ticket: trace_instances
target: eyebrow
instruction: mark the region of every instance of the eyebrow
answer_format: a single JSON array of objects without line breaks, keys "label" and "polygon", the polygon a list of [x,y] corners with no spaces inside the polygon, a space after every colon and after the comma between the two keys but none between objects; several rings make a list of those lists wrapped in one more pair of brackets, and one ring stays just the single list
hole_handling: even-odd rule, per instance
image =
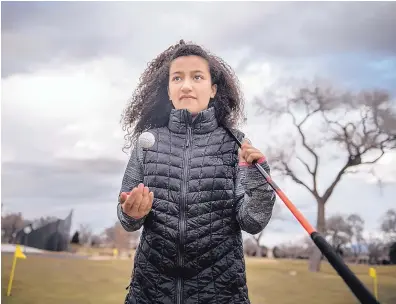
[{"label": "eyebrow", "polygon": [[[190,72],[192,73],[205,73],[201,70],[194,70],[192,71]],[[176,71],[172,73],[172,75],[177,74],[182,74],[184,73],[180,71]]]}]

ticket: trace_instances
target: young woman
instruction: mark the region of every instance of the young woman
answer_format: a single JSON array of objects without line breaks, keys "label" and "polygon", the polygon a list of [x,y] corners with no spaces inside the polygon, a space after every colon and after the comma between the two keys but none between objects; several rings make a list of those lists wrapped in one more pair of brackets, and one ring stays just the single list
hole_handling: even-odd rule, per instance
[{"label": "young woman", "polygon": [[[242,117],[243,101],[236,77],[228,65],[199,46],[181,42],[170,47],[153,60],[141,77],[141,81],[123,115],[123,125],[127,133],[126,149],[133,146],[132,155],[127,165],[119,197],[118,218],[126,231],[135,231],[143,227],[141,239],[135,255],[132,279],[125,302],[129,304],[191,304],[232,303],[245,304],[249,303],[241,229],[253,235],[263,230],[269,222],[275,200],[275,193],[251,162],[256,161],[269,173],[269,167],[263,154],[245,139],[241,150],[227,130],[231,130],[239,140],[243,141],[243,134],[234,128]],[[139,145],[139,136],[147,131],[154,135],[153,145],[149,148]]]}]

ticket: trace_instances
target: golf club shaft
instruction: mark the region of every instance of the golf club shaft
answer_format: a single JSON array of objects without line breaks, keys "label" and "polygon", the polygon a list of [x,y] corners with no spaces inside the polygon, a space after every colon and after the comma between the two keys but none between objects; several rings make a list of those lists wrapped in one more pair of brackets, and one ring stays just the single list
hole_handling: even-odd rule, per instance
[{"label": "golf club shaft", "polygon": [[[337,254],[332,246],[327,242],[323,236],[319,234],[293,204],[265,170],[256,162],[253,163],[269,184],[304,228],[308,233],[315,244],[318,248],[341,277],[350,289],[362,304],[379,304],[379,303],[372,294],[355,275],[344,262],[342,258]],[[231,131],[227,129],[231,135],[236,141],[241,148],[242,144],[236,136]]]},{"label": "golf club shaft", "polygon": [[287,197],[284,193],[259,164],[255,163],[256,168],[260,171],[270,185],[282,200],[295,217],[310,235],[312,240],[337,272],[362,304],[377,304],[379,303],[366,287],[362,283],[349,268],[344,262],[342,258],[337,254],[332,246],[326,241],[324,237],[315,230],[298,210]]}]

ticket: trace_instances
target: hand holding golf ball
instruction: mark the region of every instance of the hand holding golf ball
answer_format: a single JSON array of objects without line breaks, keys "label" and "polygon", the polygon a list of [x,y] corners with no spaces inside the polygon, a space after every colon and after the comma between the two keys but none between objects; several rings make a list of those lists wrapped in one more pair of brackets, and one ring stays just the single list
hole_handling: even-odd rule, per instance
[{"label": "hand holding golf ball", "polygon": [[149,188],[143,185],[144,184],[139,184],[139,186],[134,188],[131,192],[127,193],[126,192],[122,192],[119,199],[123,212],[129,216],[135,219],[139,219],[143,217],[149,213],[152,207],[154,196],[153,192],[149,192]]}]

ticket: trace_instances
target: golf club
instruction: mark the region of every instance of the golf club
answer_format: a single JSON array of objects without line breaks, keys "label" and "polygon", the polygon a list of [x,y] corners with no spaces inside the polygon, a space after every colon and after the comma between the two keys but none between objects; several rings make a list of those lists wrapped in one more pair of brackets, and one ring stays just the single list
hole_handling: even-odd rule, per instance
[{"label": "golf club", "polygon": [[[268,174],[256,161],[254,164],[269,184],[285,204],[287,207],[308,233],[315,244],[327,259],[362,304],[380,304],[371,293],[355,275],[344,262],[342,258],[337,254],[333,248],[325,239],[305,218]],[[235,140],[240,148],[242,144],[236,136],[227,128],[225,128]]]}]

